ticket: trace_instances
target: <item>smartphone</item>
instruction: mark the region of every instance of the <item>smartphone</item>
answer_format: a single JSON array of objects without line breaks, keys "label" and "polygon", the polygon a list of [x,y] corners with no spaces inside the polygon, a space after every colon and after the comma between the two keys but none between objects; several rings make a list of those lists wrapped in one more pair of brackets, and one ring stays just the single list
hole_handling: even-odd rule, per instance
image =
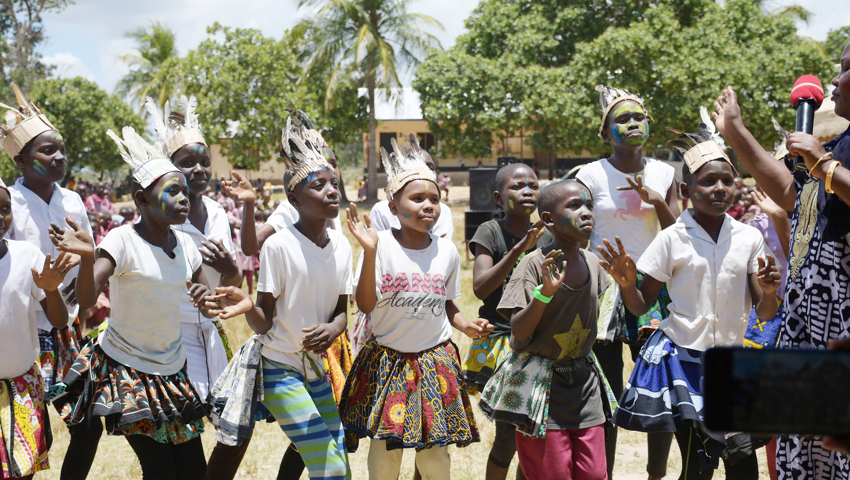
[{"label": "smartphone", "polygon": [[704,418],[706,426],[712,431],[775,434],[832,435],[850,435],[850,352],[823,350],[796,350],[737,348],[711,348],[703,354],[703,372]]}]

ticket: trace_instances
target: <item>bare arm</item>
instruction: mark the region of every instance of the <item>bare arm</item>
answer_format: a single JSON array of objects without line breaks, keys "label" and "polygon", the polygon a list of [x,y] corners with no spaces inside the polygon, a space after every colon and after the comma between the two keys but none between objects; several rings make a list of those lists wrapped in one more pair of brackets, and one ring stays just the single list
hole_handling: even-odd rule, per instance
[{"label": "bare arm", "polygon": [[475,256],[473,267],[473,291],[476,297],[482,300],[498,289],[511,272],[522,254],[537,244],[544,231],[542,221],[539,221],[533,228],[529,229],[525,236],[498,262],[494,266],[492,253],[485,247],[479,244],[474,244]]},{"label": "bare arm", "polygon": [[256,333],[262,335],[267,333],[272,328],[275,309],[276,298],[267,292],[258,292],[256,305],[245,313],[246,320],[250,328]]},{"label": "bare arm", "polygon": [[833,174],[831,182],[831,187],[834,193],[845,203],[850,205],[850,171],[840,165],[839,160],[825,160],[819,163],[817,162],[828,153],[814,136],[800,132],[794,132],[788,137],[787,145],[790,154],[802,156],[807,166],[811,171],[811,175],[826,183],[829,169],[833,169]]},{"label": "bare arm", "polygon": [[596,247],[605,261],[600,261],[600,265],[611,275],[621,288],[624,303],[630,312],[636,316],[644,315],[650,308],[657,298],[664,283],[648,275],[644,275],[640,287],[636,285],[637,272],[636,265],[625,251],[624,247],[620,239],[616,236],[617,250],[613,247],[607,239],[602,240],[606,248]]},{"label": "bare arm", "polygon": [[737,101],[737,96],[731,87],[727,87],[718,98],[714,105],[715,110],[713,114],[719,131],[753,176],[761,189],[781,207],[788,211],[793,210],[797,193],[793,177],[786,167],[765,151],[745,126],[741,114]]},{"label": "bare arm", "polygon": [[352,202],[347,210],[347,224],[351,233],[363,248],[363,260],[360,270],[360,275],[355,293],[355,297],[359,309],[366,314],[371,313],[377,304],[377,294],[375,290],[376,280],[376,261],[378,241],[378,234],[372,224],[368,214],[364,214],[363,219],[360,219],[356,205]]},{"label": "bare arm", "polygon": [[72,254],[61,252],[54,262],[51,262],[51,255],[45,256],[42,272],[38,272],[35,268],[30,268],[35,285],[47,294],[45,299],[40,300],[40,304],[48,319],[52,326],[58,329],[66,327],[69,321],[67,307],[61,294],[58,290],[67,272],[70,268]]},{"label": "bare arm", "polygon": [[468,321],[462,314],[452,299],[445,302],[445,310],[451,325],[456,329],[462,332],[470,338],[475,339],[486,337],[495,327],[489,324],[489,321],[483,318],[477,318],[472,321]]}]

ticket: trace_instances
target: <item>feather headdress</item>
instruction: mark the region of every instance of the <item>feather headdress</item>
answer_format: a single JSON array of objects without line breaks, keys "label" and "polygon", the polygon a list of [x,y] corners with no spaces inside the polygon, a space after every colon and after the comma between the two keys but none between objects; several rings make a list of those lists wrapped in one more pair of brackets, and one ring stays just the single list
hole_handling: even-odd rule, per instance
[{"label": "feather headdress", "polygon": [[598,134],[601,138],[605,129],[607,117],[613,108],[618,104],[624,101],[631,100],[639,104],[646,114],[648,119],[652,120],[645,106],[642,98],[625,90],[603,85],[597,85],[594,89],[600,93],[601,122]]},{"label": "feather headdress", "polygon": [[670,128],[667,129],[679,135],[677,138],[667,142],[667,146],[675,148],[683,154],[686,165],[688,169],[691,173],[695,173],[704,165],[709,162],[717,160],[722,160],[728,163],[737,175],[737,171],[731,160],[725,151],[725,144],[718,143],[723,141],[714,129],[714,125],[701,122],[696,133],[686,133]]},{"label": "feather headdress", "polygon": [[391,141],[393,153],[389,154],[382,146],[381,151],[382,162],[387,175],[386,195],[389,199],[406,184],[415,180],[427,180],[436,183],[436,177],[433,171],[429,169],[425,161],[424,154],[420,147],[417,137],[412,132],[409,136],[410,148],[404,149],[400,148],[394,137]]},{"label": "feather headdress", "polygon": [[159,110],[155,102],[148,96],[145,107],[154,120],[154,128],[159,138],[158,142],[166,156],[170,158],[176,151],[188,144],[198,143],[208,146],[199,127],[198,116],[195,112],[197,101],[194,95],[188,98],[184,95],[180,97],[180,103],[184,113],[172,112],[167,100],[162,111]]},{"label": "feather headdress", "polygon": [[169,159],[165,158],[161,149],[146,142],[132,127],[126,126],[122,129],[123,139],[110,129],[105,133],[118,145],[122,159],[132,168],[134,178],[144,189],[164,175],[171,172],[180,172]]},{"label": "feather headdress", "polygon": [[[320,133],[314,129],[307,128],[313,122],[305,122],[290,110],[291,115],[287,119],[286,125],[282,132],[281,145],[281,156],[289,171],[292,175],[287,185],[288,190],[292,189],[310,174],[324,168],[333,172],[333,168],[324,156],[322,148],[324,141]],[[295,112],[304,113],[296,110]]]},{"label": "feather headdress", "polygon": [[12,84],[20,108],[14,108],[0,102],[0,106],[7,110],[4,116],[4,124],[0,125],[0,143],[9,156],[13,158],[21,152],[28,142],[45,131],[56,129],[39,108],[27,99],[24,94],[17,85]]}]

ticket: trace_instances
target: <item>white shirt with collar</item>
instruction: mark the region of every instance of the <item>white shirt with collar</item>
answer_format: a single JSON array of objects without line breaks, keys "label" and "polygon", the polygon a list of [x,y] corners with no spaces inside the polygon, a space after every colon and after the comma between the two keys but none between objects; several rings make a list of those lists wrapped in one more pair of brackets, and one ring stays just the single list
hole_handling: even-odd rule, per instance
[{"label": "white shirt with collar", "polygon": [[694,219],[689,209],[679,216],[677,222],[659,233],[637,262],[638,270],[666,284],[671,301],[669,305],[669,317],[661,321],[661,329],[678,346],[702,351],[714,346],[731,346],[742,345],[752,304],[747,274],[758,272],[758,258],[768,255],[768,250],[760,232],[755,228],[741,223],[726,215],[716,243]]},{"label": "white shirt with collar", "polygon": [[[60,253],[51,242],[48,230],[52,222],[63,228],[69,228],[65,218],[70,217],[93,238],[92,230],[83,201],[77,193],[54,184],[53,193],[48,203],[24,185],[22,176],[9,189],[12,202],[13,224],[7,234],[7,238],[32,243],[45,255],[49,254],[55,259]],[[37,328],[49,331],[53,328],[42,310],[40,304],[36,303]],[[79,267],[73,267],[64,278],[64,286],[77,278]],[[79,312],[79,307],[76,303],[74,306],[68,306],[69,324],[73,322]]]},{"label": "white shirt with collar", "polygon": [[[369,217],[374,227],[379,231],[394,229],[401,229],[399,218],[391,212],[387,200],[383,200],[375,204],[370,212]],[[440,214],[433,228],[432,232],[435,236],[452,240],[454,230],[451,210],[449,206],[440,201]]]}]

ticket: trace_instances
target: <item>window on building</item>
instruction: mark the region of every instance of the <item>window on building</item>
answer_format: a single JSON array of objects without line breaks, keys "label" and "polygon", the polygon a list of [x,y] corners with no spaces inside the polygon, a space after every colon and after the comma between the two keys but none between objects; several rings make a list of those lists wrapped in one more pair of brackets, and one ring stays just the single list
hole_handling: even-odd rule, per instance
[{"label": "window on building", "polygon": [[388,153],[392,153],[393,149],[391,142],[392,139],[397,138],[397,134],[393,132],[394,133],[380,133],[380,146],[387,150]]},{"label": "window on building", "polygon": [[429,132],[425,133],[418,133],[417,135],[421,146],[424,150],[429,151],[435,146],[435,139],[433,134]]}]

